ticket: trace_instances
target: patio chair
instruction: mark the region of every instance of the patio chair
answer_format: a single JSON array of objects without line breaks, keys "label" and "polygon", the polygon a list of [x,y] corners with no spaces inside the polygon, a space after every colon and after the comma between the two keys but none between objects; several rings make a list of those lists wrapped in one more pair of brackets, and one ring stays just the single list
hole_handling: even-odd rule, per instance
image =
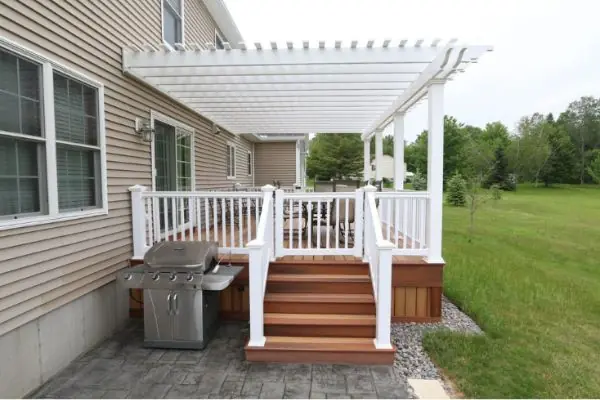
[{"label": "patio chair", "polygon": [[[347,234],[348,238],[349,245],[353,243],[354,237],[355,208],[355,200],[353,199],[348,200],[348,226],[347,231],[345,226],[346,220],[346,199],[339,199],[339,212],[336,212],[335,207],[335,203],[332,209],[331,214],[331,224],[334,228],[337,225],[340,231],[340,237],[339,235],[340,242],[344,242]],[[339,220],[335,219],[339,213]]]}]

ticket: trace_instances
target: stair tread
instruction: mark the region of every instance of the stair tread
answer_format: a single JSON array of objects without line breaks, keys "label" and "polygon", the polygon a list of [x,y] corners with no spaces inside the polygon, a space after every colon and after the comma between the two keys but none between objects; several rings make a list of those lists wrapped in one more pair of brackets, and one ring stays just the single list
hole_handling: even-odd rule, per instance
[{"label": "stair tread", "polygon": [[294,302],[317,303],[374,303],[374,298],[372,294],[352,293],[345,294],[331,293],[267,293],[265,296],[265,301],[282,302]]},{"label": "stair tread", "polygon": [[268,282],[370,282],[370,276],[368,275],[335,274],[269,274],[268,278]]},{"label": "stair tread", "polygon": [[325,351],[361,352],[370,351],[377,352],[384,351],[384,352],[395,351],[392,349],[376,349],[373,338],[332,337],[311,337],[267,336],[264,350],[277,350],[300,351]]},{"label": "stair tread", "polygon": [[303,314],[281,313],[264,313],[264,323],[272,325],[317,325],[340,326],[352,325],[355,326],[374,326],[376,319],[374,315],[360,314]]}]

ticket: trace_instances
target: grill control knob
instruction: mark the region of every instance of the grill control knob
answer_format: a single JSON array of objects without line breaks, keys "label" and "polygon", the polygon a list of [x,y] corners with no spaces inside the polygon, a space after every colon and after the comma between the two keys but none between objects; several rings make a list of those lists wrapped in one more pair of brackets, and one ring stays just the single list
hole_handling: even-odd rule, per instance
[{"label": "grill control knob", "polygon": [[188,282],[191,282],[194,278],[192,273],[191,272],[189,273],[188,274],[186,278]]},{"label": "grill control knob", "polygon": [[158,272],[156,273],[152,276],[152,280],[157,281],[159,280],[159,274]]},{"label": "grill control knob", "polygon": [[126,280],[130,280],[132,279],[132,275],[131,273],[127,273],[124,275],[124,279]]},{"label": "grill control knob", "polygon": [[175,281],[176,279],[176,274],[171,273],[169,279],[171,281]]}]

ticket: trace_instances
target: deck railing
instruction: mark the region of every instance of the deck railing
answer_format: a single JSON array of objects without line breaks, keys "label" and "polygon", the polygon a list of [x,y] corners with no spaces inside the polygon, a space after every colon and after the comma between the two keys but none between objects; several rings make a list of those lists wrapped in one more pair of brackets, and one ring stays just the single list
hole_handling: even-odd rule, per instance
[{"label": "deck railing", "polygon": [[219,252],[224,253],[247,253],[246,243],[254,239],[264,196],[262,192],[157,192],[149,191],[143,186],[136,185],[130,188],[132,196],[132,213],[134,258],[141,259],[149,248],[155,243],[163,241],[209,240],[219,242]]},{"label": "deck railing", "polygon": [[368,262],[376,305],[376,333],[375,344],[376,348],[391,348],[390,336],[391,322],[391,314],[392,300],[391,296],[392,266],[392,252],[396,246],[389,241],[384,239],[382,232],[382,227],[375,199],[376,188],[372,186],[368,186],[364,188],[365,192],[365,217],[364,226],[365,230],[364,241],[364,259]]},{"label": "deck railing", "polygon": [[378,205],[379,214],[382,224],[384,238],[396,245],[392,254],[399,255],[405,255],[426,256],[428,251],[427,232],[429,224],[428,209],[429,193],[418,191],[392,191],[387,192],[376,192],[374,196]]},{"label": "deck railing", "polygon": [[250,336],[248,346],[265,346],[263,303],[267,282],[269,263],[275,259],[274,244],[274,220],[273,193],[274,187],[270,186],[266,186],[262,188],[263,194],[263,206],[260,215],[256,233],[256,238],[248,243],[247,246],[249,253],[249,285],[250,319]]},{"label": "deck railing", "polygon": [[289,193],[277,189],[275,198],[276,212],[276,256],[295,255],[353,255],[357,257],[362,257],[362,249],[363,231],[362,227],[363,215],[363,202],[364,196],[361,188],[353,192],[345,192],[325,193],[321,192],[299,193]]}]

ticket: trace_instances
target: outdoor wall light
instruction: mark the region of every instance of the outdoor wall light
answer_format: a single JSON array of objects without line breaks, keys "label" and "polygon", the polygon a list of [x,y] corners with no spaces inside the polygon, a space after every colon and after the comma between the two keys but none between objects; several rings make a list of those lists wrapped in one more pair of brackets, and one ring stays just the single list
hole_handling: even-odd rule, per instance
[{"label": "outdoor wall light", "polygon": [[155,131],[152,125],[151,120],[140,118],[136,118],[135,123],[135,132],[141,137],[144,142],[152,142],[153,136]]}]

